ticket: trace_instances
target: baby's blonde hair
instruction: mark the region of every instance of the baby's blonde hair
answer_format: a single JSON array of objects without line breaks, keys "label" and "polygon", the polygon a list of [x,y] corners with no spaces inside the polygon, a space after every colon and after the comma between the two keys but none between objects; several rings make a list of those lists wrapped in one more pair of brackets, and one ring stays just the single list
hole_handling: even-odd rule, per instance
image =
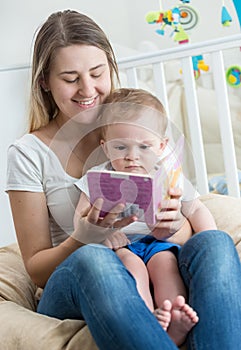
[{"label": "baby's blonde hair", "polygon": [[[156,129],[151,131],[158,135],[160,138],[165,136],[168,123],[168,120],[165,108],[158,98],[146,90],[130,88],[121,88],[113,91],[106,99],[99,117],[99,121],[101,126],[101,134],[103,139],[105,139],[106,133],[109,127],[114,124],[125,123],[137,124],[148,129],[149,127],[148,123],[150,118],[155,118]],[[135,123],[143,113],[146,115],[144,123]]]}]

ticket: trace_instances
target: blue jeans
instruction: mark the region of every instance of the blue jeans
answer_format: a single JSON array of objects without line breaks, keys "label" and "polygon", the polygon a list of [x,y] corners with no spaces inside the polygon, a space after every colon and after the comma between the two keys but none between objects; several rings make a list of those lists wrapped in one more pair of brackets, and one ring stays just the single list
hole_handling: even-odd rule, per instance
[{"label": "blue jeans", "polygon": [[[38,307],[38,312],[61,319],[69,318],[76,319],[85,319],[94,338],[100,350],[164,350],[178,350],[139,296],[136,287],[135,281],[112,250],[99,245],[89,245],[80,248],[68,257],[54,272],[47,283]],[[189,291],[189,302],[197,311],[201,321],[193,328],[188,337],[188,349],[207,350],[239,350],[241,341],[241,302],[239,297],[241,290],[241,266],[234,246],[229,236],[222,232],[214,231],[208,231],[195,235],[184,245],[180,252],[180,270]]]},{"label": "blue jeans", "polygon": [[181,250],[179,257],[179,265],[180,271],[189,292],[189,304],[197,311],[199,318],[199,322],[190,332],[188,338],[188,349],[209,350],[239,350],[241,346],[241,268],[240,261],[232,240],[228,235],[220,231],[207,231],[195,235],[189,240]]}]

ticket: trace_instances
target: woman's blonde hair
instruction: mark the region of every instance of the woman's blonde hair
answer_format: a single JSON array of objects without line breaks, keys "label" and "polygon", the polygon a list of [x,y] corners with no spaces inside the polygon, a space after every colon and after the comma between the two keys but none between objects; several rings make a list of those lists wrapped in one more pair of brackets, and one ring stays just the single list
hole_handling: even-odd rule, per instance
[{"label": "woman's blonde hair", "polygon": [[114,90],[114,76],[119,81],[117,64],[113,50],[109,41],[102,29],[89,17],[76,11],[68,10],[64,10],[66,11],[53,13],[40,28],[37,34],[34,46],[32,65],[32,76],[30,96],[29,127],[29,132],[36,130],[41,127],[48,124],[50,120],[54,118],[58,112],[58,108],[50,93],[46,91],[41,87],[41,83],[48,77],[51,62],[57,49],[66,47],[71,45],[80,44],[95,46],[104,51],[106,54],[110,69],[111,89]]}]

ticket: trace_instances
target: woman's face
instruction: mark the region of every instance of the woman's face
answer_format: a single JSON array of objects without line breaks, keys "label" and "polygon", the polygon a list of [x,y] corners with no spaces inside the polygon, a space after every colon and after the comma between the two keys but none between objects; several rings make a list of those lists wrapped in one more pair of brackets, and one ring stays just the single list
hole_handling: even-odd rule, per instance
[{"label": "woman's face", "polygon": [[67,47],[58,49],[52,62],[51,61],[50,72],[46,84],[52,95],[59,109],[59,114],[63,119],[75,117],[78,113],[80,117],[79,121],[85,123],[90,123],[89,117],[94,113],[80,113],[80,112],[92,109],[94,107],[101,105],[109,94],[111,89],[110,69],[106,55],[104,51],[94,46],[86,45],[72,45]]}]

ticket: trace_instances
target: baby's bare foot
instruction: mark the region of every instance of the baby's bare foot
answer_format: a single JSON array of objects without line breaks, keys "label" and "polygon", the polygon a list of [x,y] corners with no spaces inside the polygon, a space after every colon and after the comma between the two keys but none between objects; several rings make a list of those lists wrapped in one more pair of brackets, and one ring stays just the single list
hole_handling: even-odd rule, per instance
[{"label": "baby's bare foot", "polygon": [[165,331],[168,329],[171,319],[171,313],[172,305],[170,301],[169,300],[165,300],[163,303],[162,307],[155,309],[153,313],[157,319],[158,321]]},{"label": "baby's bare foot", "polygon": [[179,346],[184,342],[188,333],[192,328],[198,321],[199,320],[197,314],[192,308],[192,307],[185,303],[185,300],[183,296],[177,296],[172,305],[171,314],[171,320],[170,325],[167,332],[176,345]]}]

